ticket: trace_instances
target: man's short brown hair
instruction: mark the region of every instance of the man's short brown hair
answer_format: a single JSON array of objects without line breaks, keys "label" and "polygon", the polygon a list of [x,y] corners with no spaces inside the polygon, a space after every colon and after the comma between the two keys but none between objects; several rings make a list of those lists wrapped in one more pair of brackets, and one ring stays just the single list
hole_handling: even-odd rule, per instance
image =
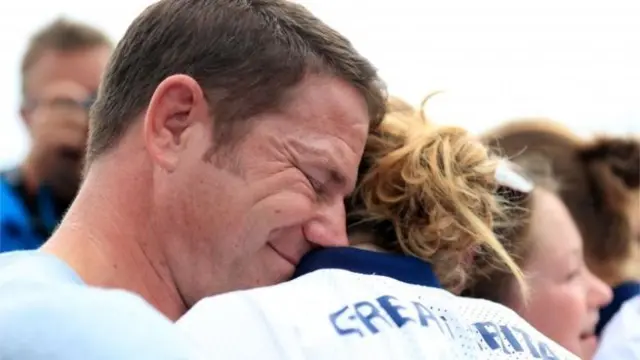
[{"label": "man's short brown hair", "polygon": [[21,64],[22,86],[23,94],[26,94],[26,88],[25,79],[29,70],[43,55],[46,51],[73,52],[103,46],[112,47],[113,45],[108,36],[96,28],[79,22],[69,20],[65,18],[59,18],[38,31],[31,38]]},{"label": "man's short brown hair", "polygon": [[374,127],[384,116],[385,97],[382,85],[373,66],[355,50],[348,40],[315,17],[302,6],[286,0],[162,0],[148,8],[132,23],[113,54],[91,116],[88,155],[88,163],[114,146],[137,116],[144,110],[157,86],[166,78],[175,74],[185,74],[194,78],[202,87],[214,110],[217,146],[228,138],[230,126],[262,112],[277,110],[289,90],[300,82],[307,73],[321,73],[336,76],[348,82],[360,91],[366,100]]}]

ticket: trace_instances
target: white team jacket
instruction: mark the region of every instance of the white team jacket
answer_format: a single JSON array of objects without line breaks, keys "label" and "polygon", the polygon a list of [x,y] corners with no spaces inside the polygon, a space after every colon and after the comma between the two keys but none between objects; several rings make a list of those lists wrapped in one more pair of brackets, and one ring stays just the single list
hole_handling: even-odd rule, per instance
[{"label": "white team jacket", "polygon": [[[330,360],[381,359],[389,360],[414,359],[460,360],[465,359],[579,359],[541,334],[511,310],[501,305],[483,300],[458,297],[440,288],[427,286],[433,277],[430,266],[416,259],[355,249],[325,249],[319,266],[308,273],[281,285],[231,293],[202,300],[177,322],[177,326],[196,342],[210,359],[326,359]],[[342,252],[334,262],[334,252]],[[425,283],[420,283],[419,277],[424,275]]]}]

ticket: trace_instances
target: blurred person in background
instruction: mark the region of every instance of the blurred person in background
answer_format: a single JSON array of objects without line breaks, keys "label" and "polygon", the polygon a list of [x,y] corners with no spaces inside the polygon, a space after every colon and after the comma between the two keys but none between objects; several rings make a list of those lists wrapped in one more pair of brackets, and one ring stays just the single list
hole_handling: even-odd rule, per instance
[{"label": "blurred person in background", "polygon": [[161,0],[148,7],[132,22],[112,54],[91,112],[84,180],[61,225],[39,250],[0,254],[0,359],[15,359],[190,359],[190,347],[176,334],[174,322],[199,300],[214,294],[278,283],[290,279],[300,258],[312,248],[347,244],[343,198],[353,190],[369,127],[379,123],[385,111],[385,91],[374,67],[341,35],[298,4],[284,0]]},{"label": "blurred person in background", "polygon": [[491,231],[494,223],[501,222],[505,209],[496,191],[502,181],[514,186],[513,192],[528,191],[529,184],[512,172],[471,134],[460,128],[427,125],[420,111],[396,99],[391,99],[383,124],[370,135],[360,168],[356,190],[346,201],[348,231],[351,247],[319,249],[306,255],[299,265],[294,279],[282,285],[215,296],[199,302],[176,323],[181,330],[202,349],[206,359],[432,359],[449,360],[484,359],[572,359],[576,357],[539,333],[508,308],[491,302],[458,297],[451,293],[465,286],[472,263],[468,261],[470,253],[483,252],[493,260],[491,264],[518,278],[522,273]]},{"label": "blurred person in background", "polygon": [[583,359],[591,359],[597,346],[595,331],[599,315],[599,309],[611,301],[611,290],[585,266],[582,238],[569,212],[557,194],[557,183],[551,174],[549,164],[538,158],[514,157],[514,161],[534,184],[534,189],[530,194],[505,197],[514,209],[509,215],[513,222],[512,226],[496,229],[499,238],[524,272],[530,292],[527,298],[522,297],[517,290],[517,283],[513,275],[501,269],[489,266],[485,256],[479,254],[473,259],[477,270],[469,287],[462,291],[463,296],[486,299],[503,304],[513,309],[538,330]]},{"label": "blurred person in background", "polygon": [[613,301],[601,310],[596,331],[598,335],[625,301],[640,294],[640,140],[632,138],[597,136],[592,139],[582,139],[558,123],[541,119],[520,119],[507,124],[486,135],[489,142],[506,156],[516,158],[520,156],[536,156],[549,163],[553,174],[559,181],[558,194],[572,215],[584,242],[584,255],[588,269],[613,289]]},{"label": "blurred person in background", "polygon": [[80,184],[82,165],[87,139],[88,125],[88,112],[98,87],[113,45],[106,35],[93,27],[64,19],[58,19],[42,29],[31,38],[21,66],[23,100],[20,109],[21,116],[29,132],[32,142],[28,155],[19,167],[3,171],[0,176],[0,252],[38,248],[51,234],[74,197]]}]

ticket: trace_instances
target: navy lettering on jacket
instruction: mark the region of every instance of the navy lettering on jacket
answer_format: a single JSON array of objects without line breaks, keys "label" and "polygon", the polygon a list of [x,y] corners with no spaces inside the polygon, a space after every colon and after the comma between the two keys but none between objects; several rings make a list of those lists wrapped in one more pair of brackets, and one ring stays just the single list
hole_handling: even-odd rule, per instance
[{"label": "navy lettering on jacket", "polygon": [[[454,333],[450,327],[448,319],[445,313],[418,301],[405,301],[390,295],[384,295],[375,299],[365,300],[345,305],[329,315],[329,320],[338,335],[363,337],[372,336],[391,329],[398,329],[409,326],[414,326],[436,330],[448,337],[454,338]],[[534,359],[551,360],[559,359],[553,352],[547,342],[534,340],[531,335],[516,327],[487,321],[472,323],[473,328],[477,331],[479,346],[482,351],[500,351],[506,354],[529,353]]]}]

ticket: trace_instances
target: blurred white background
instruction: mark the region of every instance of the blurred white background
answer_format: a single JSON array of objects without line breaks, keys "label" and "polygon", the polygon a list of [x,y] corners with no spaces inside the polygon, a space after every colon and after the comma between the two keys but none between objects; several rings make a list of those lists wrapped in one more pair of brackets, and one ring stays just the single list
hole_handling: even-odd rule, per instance
[{"label": "blurred white background", "polygon": [[[475,132],[484,131],[509,118],[520,116],[542,116],[557,119],[583,135],[601,132],[616,134],[640,133],[640,0],[541,0],[531,1],[507,0],[405,0],[383,1],[357,0],[299,0],[324,20],[350,38],[357,48],[374,62],[389,85],[390,92],[417,104],[430,91],[443,90],[447,92],[433,98],[427,111],[434,121],[460,124]],[[18,116],[19,92],[19,64],[30,34],[60,15],[90,23],[104,30],[115,40],[119,39],[135,16],[153,0],[114,0],[110,2],[90,0],[21,0],[0,3],[0,43],[5,49],[0,61],[1,94],[0,109],[0,168],[15,163],[24,156],[29,143],[28,137]]]}]

